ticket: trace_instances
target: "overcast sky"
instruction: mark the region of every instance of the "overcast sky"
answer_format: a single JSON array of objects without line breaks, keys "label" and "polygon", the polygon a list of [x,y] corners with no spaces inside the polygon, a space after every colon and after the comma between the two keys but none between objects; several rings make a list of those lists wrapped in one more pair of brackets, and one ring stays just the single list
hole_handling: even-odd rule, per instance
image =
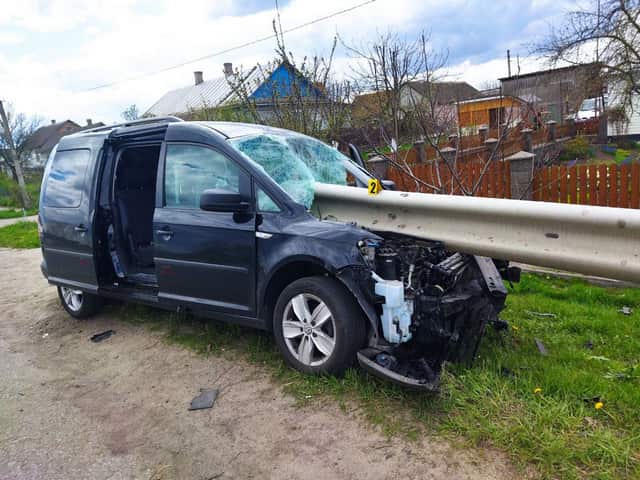
[{"label": "overcast sky", "polygon": [[[193,70],[203,70],[205,79],[221,76],[223,61],[248,67],[258,62],[266,62],[274,56],[274,40],[268,41],[137,80],[117,83],[109,88],[89,90],[99,85],[116,82],[208,55],[270,34],[275,13],[274,0],[93,0],[2,0],[0,19],[0,98],[13,104],[16,110],[41,117],[44,121],[70,119],[84,125],[86,118],[107,122],[119,121],[121,112],[129,105],[136,103],[142,113],[167,91],[193,83]],[[506,49],[521,57],[521,73],[543,67],[542,61],[529,56],[528,45],[544,36],[551,24],[557,24],[576,1],[561,0],[376,0],[355,10],[285,35],[286,46],[298,57],[327,53],[336,32],[347,42],[361,44],[375,38],[376,32],[392,30],[410,38],[423,29],[430,31],[435,48],[446,48],[449,53],[449,72],[452,79],[465,80],[478,88],[507,74]],[[280,0],[282,27],[286,29],[361,3],[365,0]],[[348,53],[340,47],[335,64],[338,74],[347,72]]]}]

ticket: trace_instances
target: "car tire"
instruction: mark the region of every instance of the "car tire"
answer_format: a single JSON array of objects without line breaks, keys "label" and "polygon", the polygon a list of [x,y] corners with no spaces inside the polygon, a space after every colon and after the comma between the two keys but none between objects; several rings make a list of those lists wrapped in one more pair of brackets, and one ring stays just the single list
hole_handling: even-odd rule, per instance
[{"label": "car tire", "polygon": [[100,297],[79,290],[66,287],[58,286],[57,288],[59,297],[62,305],[69,315],[75,318],[86,318],[91,316],[98,312],[102,303]]},{"label": "car tire", "polygon": [[366,332],[363,315],[353,296],[342,284],[333,278],[316,276],[299,279],[287,286],[280,295],[274,310],[273,330],[278,348],[289,365],[303,373],[340,375],[355,362],[357,352],[364,346]]}]

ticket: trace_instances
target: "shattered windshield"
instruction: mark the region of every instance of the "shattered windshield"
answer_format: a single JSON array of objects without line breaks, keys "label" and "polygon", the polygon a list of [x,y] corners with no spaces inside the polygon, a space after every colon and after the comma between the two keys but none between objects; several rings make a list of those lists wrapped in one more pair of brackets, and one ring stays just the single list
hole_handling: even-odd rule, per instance
[{"label": "shattered windshield", "polygon": [[229,140],[234,147],[262,167],[271,178],[277,183],[297,202],[309,209],[313,201],[314,193],[314,183],[318,182],[339,185],[347,185],[347,166],[350,160],[337,150],[313,138],[293,133],[267,133],[234,138]]}]

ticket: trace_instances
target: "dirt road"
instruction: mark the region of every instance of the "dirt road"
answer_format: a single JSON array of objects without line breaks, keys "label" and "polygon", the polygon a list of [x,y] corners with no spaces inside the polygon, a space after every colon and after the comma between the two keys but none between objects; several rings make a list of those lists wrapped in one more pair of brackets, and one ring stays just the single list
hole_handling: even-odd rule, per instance
[{"label": "dirt road", "polygon": [[[112,312],[84,322],[71,319],[59,306],[54,288],[48,286],[39,273],[40,250],[17,251],[0,249],[0,479],[124,479],[311,478],[380,479],[385,478],[460,479],[517,478],[517,474],[496,453],[464,452],[430,436],[414,443],[398,438],[389,440],[351,413],[343,413],[328,399],[321,407],[298,407],[256,366],[215,357],[206,358],[163,342],[161,335],[146,328],[120,322]],[[200,387],[216,386],[222,390],[213,410],[187,411],[188,404]],[[117,334],[97,345],[89,341],[89,335],[112,328]]]}]

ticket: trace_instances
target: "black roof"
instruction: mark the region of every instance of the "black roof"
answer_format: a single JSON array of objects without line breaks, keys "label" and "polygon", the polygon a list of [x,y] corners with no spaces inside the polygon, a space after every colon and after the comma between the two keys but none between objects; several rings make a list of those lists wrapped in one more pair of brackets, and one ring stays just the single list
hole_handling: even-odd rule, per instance
[{"label": "black roof", "polygon": [[117,136],[122,136],[144,131],[172,123],[178,122],[182,124],[203,126],[211,129],[229,139],[248,135],[265,134],[263,133],[282,134],[292,133],[291,131],[275,127],[259,124],[255,124],[236,122],[214,121],[184,121],[175,117],[152,117],[124,123],[105,126],[79,131],[70,137],[99,136],[104,137],[109,135],[115,130],[114,134]]}]

